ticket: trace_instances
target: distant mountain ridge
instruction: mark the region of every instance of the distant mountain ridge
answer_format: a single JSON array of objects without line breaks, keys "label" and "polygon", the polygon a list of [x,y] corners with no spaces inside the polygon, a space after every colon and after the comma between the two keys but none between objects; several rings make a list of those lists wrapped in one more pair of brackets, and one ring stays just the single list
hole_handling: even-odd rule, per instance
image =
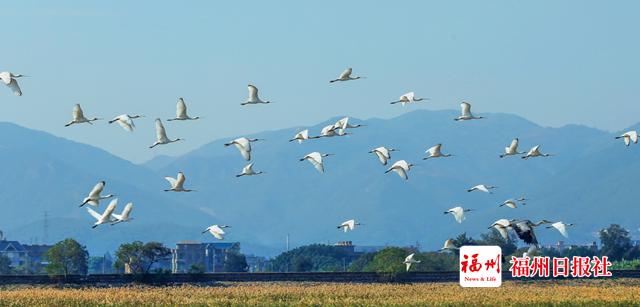
[{"label": "distant mountain ridge", "polygon": [[[266,141],[252,143],[254,169],[265,171],[264,175],[235,178],[246,163],[234,147],[224,147],[223,143],[236,137],[214,141],[179,157],[158,157],[142,165],[136,165],[99,149],[7,123],[0,123],[0,156],[5,165],[0,181],[5,188],[0,196],[5,214],[0,215],[0,227],[13,239],[28,241],[42,236],[42,215],[46,209],[50,217],[49,241],[73,236],[97,252],[115,249],[118,244],[136,239],[155,240],[171,244],[183,239],[210,240],[199,233],[202,228],[215,223],[232,224],[227,240],[240,241],[246,251],[271,255],[283,250],[287,233],[294,246],[310,243],[350,240],[359,245],[402,245],[419,243],[426,249],[438,249],[444,240],[463,232],[476,236],[486,231],[490,223],[500,218],[518,218],[562,220],[577,225],[569,230],[569,242],[591,242],[597,230],[614,222],[630,228],[635,236],[638,232],[635,218],[640,211],[632,200],[640,163],[637,145],[627,148],[610,133],[584,126],[570,125],[559,128],[544,128],[516,115],[494,113],[483,114],[487,119],[464,122],[453,122],[458,112],[418,110],[390,119],[349,120],[367,126],[349,130],[353,135],[305,141],[301,144],[287,141],[298,131],[308,128],[316,136],[322,127],[341,118],[336,117],[309,127],[297,127],[251,134]],[[106,193],[116,193],[120,200],[119,211],[127,201],[134,201],[134,222],[91,229],[91,217],[77,205],[95,183],[103,179],[107,181]],[[406,182],[393,173],[385,174],[386,169],[369,150],[382,145],[400,150],[392,153],[391,163],[401,158],[416,164]],[[543,152],[554,153],[553,157],[524,160],[517,157],[497,158],[513,137],[520,137],[522,152],[539,143]],[[162,177],[175,174],[183,170],[187,178],[185,185],[198,191],[190,193],[162,193],[167,184]],[[297,160],[311,151],[336,154],[325,159],[325,174],[320,174],[307,162]],[[475,209],[461,225],[441,212],[457,205]],[[442,151],[456,156],[423,161],[424,151],[437,143],[443,143]],[[531,199],[526,206],[513,209],[497,207],[503,200],[521,195]],[[556,231],[539,228],[538,236],[542,244],[551,244],[563,239]],[[351,217],[361,222],[363,226],[347,234],[337,231],[335,226]],[[481,183],[496,185],[495,194],[467,193],[466,188]]]}]

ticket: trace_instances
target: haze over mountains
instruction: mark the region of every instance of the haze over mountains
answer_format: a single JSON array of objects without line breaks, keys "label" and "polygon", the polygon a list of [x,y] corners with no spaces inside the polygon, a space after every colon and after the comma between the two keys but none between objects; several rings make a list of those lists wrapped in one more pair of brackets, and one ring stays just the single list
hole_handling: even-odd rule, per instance
[{"label": "haze over mountains", "polygon": [[[518,116],[507,114],[482,114],[489,119],[455,123],[456,111],[434,111],[418,110],[390,119],[349,120],[367,126],[348,130],[353,135],[305,141],[301,144],[287,141],[298,131],[307,128],[316,136],[323,126],[336,121],[339,116],[310,127],[296,127],[247,135],[267,140],[252,143],[254,170],[267,172],[259,176],[235,178],[246,163],[235,148],[222,145],[238,136],[214,141],[180,157],[160,156],[142,165],[136,165],[96,148],[7,123],[0,123],[0,156],[5,170],[0,174],[2,212],[0,226],[10,238],[28,242],[36,237],[42,242],[44,210],[48,212],[48,243],[75,236],[93,252],[100,253],[117,248],[119,244],[137,239],[160,241],[170,245],[184,239],[214,241],[200,231],[213,223],[233,225],[226,240],[242,242],[244,252],[272,255],[283,251],[286,234],[290,235],[292,245],[350,240],[357,245],[405,245],[418,243],[426,250],[438,249],[445,239],[466,232],[474,237],[485,232],[491,223],[500,218],[548,219],[574,223],[568,242],[585,243],[595,240],[595,232],[611,223],[620,223],[637,236],[639,207],[634,196],[640,179],[640,147],[632,144],[628,149],[610,133],[583,126],[570,125],[559,128],[544,128]],[[92,218],[78,204],[98,180],[107,180],[106,193],[115,193],[119,199],[118,212],[130,201],[134,202],[133,222],[114,226],[102,226],[91,230]],[[401,158],[418,165],[409,172],[409,181],[404,181],[394,173],[384,174],[386,169],[369,150],[382,145],[400,150],[392,153],[391,163]],[[523,160],[518,157],[497,158],[513,137],[520,137],[520,150],[524,151],[537,144],[542,144],[541,150],[556,156]],[[163,176],[173,176],[183,170],[187,179],[184,187],[198,190],[191,193],[168,193],[161,191],[168,186]],[[312,151],[336,154],[325,159],[325,174],[320,174],[307,162],[297,160]],[[461,225],[442,212],[457,205],[475,209]],[[423,160],[425,149],[442,142],[442,152],[455,155],[450,158]],[[541,244],[551,244],[563,239],[556,231],[540,228],[537,233]],[[502,201],[521,195],[530,199],[525,206],[514,209],[497,207]],[[347,234],[335,229],[341,222],[353,218],[365,225]],[[481,183],[499,186],[492,194],[466,192],[466,188]],[[106,207],[103,201],[99,211]]]}]

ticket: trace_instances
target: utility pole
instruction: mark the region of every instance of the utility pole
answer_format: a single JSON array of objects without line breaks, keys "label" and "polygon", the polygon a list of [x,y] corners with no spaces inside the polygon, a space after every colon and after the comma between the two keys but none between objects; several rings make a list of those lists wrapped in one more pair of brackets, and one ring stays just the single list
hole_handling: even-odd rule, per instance
[{"label": "utility pole", "polygon": [[44,215],[43,230],[43,244],[45,244],[46,245],[48,241],[48,230],[49,226],[48,219],[48,212],[46,211],[44,211]]},{"label": "utility pole", "polygon": [[286,239],[286,251],[289,251],[290,247],[289,235],[287,232]]}]

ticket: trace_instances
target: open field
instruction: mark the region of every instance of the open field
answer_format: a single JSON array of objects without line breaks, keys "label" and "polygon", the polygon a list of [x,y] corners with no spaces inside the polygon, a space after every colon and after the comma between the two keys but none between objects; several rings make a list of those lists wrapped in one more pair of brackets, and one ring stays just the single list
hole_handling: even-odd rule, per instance
[{"label": "open field", "polygon": [[463,289],[456,283],[384,284],[297,283],[223,283],[213,286],[183,286],[163,287],[141,286],[113,287],[42,287],[20,286],[3,287],[0,293],[0,305],[49,306],[72,305],[80,306],[103,305],[193,305],[294,305],[302,306],[315,305],[415,305],[419,304],[440,305],[535,305],[543,304],[560,305],[617,305],[621,306],[640,305],[640,281],[633,279],[610,280],[552,281],[520,282],[511,281],[503,283],[501,288]]}]

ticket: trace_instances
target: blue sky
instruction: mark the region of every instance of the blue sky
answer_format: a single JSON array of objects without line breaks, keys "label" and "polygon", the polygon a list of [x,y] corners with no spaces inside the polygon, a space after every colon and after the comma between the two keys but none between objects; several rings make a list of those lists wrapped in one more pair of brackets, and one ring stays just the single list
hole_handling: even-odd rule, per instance
[{"label": "blue sky", "polygon": [[[329,117],[345,114],[361,118],[396,116],[411,109],[387,104],[409,90],[432,99],[429,103],[412,108],[457,109],[461,100],[472,102],[475,112],[503,112],[517,114],[547,127],[575,123],[616,131],[639,121],[640,42],[638,38],[640,1],[538,1],[527,3],[519,1],[327,1],[182,1],[5,1],[0,4],[0,16],[4,25],[0,69],[33,76],[21,81],[24,97],[14,97],[7,88],[0,88],[0,103],[5,105],[0,119],[99,147],[138,163],[159,154],[178,155],[218,138],[265,130],[314,124]],[[154,141],[153,119],[173,117],[178,96],[186,98],[191,114],[204,117],[201,121],[166,124],[169,137],[184,137],[188,141],[151,150],[146,147]],[[148,117],[137,122],[138,130],[131,134],[105,123],[64,128],[74,104],[81,103],[87,115],[109,118],[124,113],[141,113]],[[261,97],[278,102],[274,105],[241,107],[248,82],[259,86]],[[329,85],[327,81],[337,76],[346,66],[368,79]]]}]

